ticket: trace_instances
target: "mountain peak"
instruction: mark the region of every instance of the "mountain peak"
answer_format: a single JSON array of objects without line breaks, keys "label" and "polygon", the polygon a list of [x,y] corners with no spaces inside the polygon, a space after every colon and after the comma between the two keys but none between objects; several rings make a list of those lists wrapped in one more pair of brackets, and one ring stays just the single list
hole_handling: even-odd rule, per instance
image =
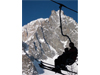
[{"label": "mountain peak", "polygon": [[[59,12],[60,10],[57,11],[53,10],[52,9],[51,14],[57,14],[59,17]],[[64,11],[62,10],[61,9],[61,14],[64,15]]]},{"label": "mountain peak", "polygon": [[[61,14],[64,14],[64,11],[62,9],[61,12]],[[58,12],[61,10],[59,10],[55,12],[57,13],[58,14],[60,13]]]},{"label": "mountain peak", "polygon": [[[45,59],[47,60],[48,58],[53,59],[54,57],[62,54],[64,50],[64,48],[69,47],[68,44],[69,46],[69,41],[67,37],[62,36],[60,26],[59,28],[60,24],[59,15],[59,10],[57,11],[53,10],[52,9],[51,14],[49,18],[40,18],[36,20],[31,21],[31,22],[24,26],[23,25],[22,32],[22,42],[23,40],[22,44],[23,44],[22,46],[23,50],[27,50],[27,54],[32,55],[34,58],[39,59],[44,61]],[[69,17],[63,14],[65,13],[61,10],[61,14],[62,26],[62,30],[65,35],[67,34],[70,38],[73,43],[74,41],[75,46],[77,47],[78,42],[77,39],[78,35],[77,30],[78,32],[77,24],[73,18]],[[29,63],[31,66],[31,63],[30,63],[28,57],[24,54],[26,53],[23,53],[25,51],[22,51],[22,54],[23,60],[22,58],[23,65],[22,65],[23,67],[23,75],[25,74],[28,75],[31,75],[33,71],[35,73],[37,73],[33,75],[35,75],[39,74],[39,71],[36,70],[39,70],[35,68],[37,68],[36,64],[32,63],[34,64],[33,67],[35,67],[31,69],[31,74],[30,73]],[[45,75],[47,74],[45,73],[44,73]],[[53,75],[52,73],[51,75]]]}]

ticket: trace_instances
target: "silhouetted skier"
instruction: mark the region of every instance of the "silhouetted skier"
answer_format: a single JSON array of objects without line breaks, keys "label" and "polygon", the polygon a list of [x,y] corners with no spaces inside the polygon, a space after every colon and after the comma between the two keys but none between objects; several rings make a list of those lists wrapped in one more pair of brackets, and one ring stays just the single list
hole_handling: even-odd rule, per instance
[{"label": "silhouetted skier", "polygon": [[72,65],[75,61],[77,57],[78,51],[76,47],[75,48],[74,43],[71,42],[69,45],[70,48],[68,52],[68,58],[66,63],[68,64],[66,65]]},{"label": "silhouetted skier", "polygon": [[70,49],[66,48],[64,50],[66,51],[62,53],[64,54],[60,55],[56,60],[55,58],[55,70],[56,72],[60,72],[61,74],[61,69],[65,70],[69,70],[66,68],[66,65],[72,65],[75,61],[77,57],[78,52],[76,46],[75,48],[74,43],[71,42],[69,45]]}]

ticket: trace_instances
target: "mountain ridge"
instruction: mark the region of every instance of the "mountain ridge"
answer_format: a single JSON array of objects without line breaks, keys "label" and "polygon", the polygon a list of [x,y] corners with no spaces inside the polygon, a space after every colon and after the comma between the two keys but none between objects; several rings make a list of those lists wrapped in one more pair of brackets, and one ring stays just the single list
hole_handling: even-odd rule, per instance
[{"label": "mountain ridge", "polygon": [[[22,39],[23,43],[25,43],[26,43],[28,48],[27,47],[28,51],[27,49],[28,54],[33,56],[35,58],[41,60],[39,59],[43,60],[46,60],[49,56],[49,58],[53,58],[56,55],[60,55],[64,52],[64,48],[68,47],[69,41],[70,40],[66,37],[63,37],[61,33],[60,26],[59,28],[60,24],[59,15],[59,10],[57,11],[53,10],[52,9],[51,14],[49,18],[42,19],[44,18],[40,18],[36,20],[32,21],[26,25],[22,27]],[[73,18],[66,16],[62,10],[61,13],[62,23],[63,33],[68,35],[71,39],[73,43],[74,41],[75,46],[78,47],[78,25]],[[24,52],[22,56],[23,56],[23,57],[25,60],[22,61],[25,62],[26,62],[24,56],[25,58]],[[25,48],[24,44],[23,47],[23,49]],[[24,63],[23,65],[25,66]]]}]

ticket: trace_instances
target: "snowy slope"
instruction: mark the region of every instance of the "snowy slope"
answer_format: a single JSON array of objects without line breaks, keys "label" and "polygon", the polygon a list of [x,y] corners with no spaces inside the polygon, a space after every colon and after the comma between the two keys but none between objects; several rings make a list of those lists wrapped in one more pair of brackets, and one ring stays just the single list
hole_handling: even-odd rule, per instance
[{"label": "snowy slope", "polygon": [[[39,73],[39,75],[62,75],[58,73],[56,73],[52,71],[50,71],[45,69],[42,69],[41,67],[39,67],[39,65],[38,65],[40,62],[35,61],[33,63],[35,65],[36,68],[38,73]],[[44,62],[54,65],[54,61],[59,55],[54,56],[53,58],[47,58],[47,60],[40,60]],[[74,68],[72,68],[72,66],[65,66],[68,67],[69,70],[73,70],[74,72],[77,72],[77,65],[74,64]],[[74,75],[73,73],[70,73],[66,71],[62,71],[62,73],[66,74],[66,75],[69,74],[70,75],[70,74],[73,74]],[[47,65],[47,66],[50,66],[50,65]],[[75,75],[76,75],[76,74]]]}]

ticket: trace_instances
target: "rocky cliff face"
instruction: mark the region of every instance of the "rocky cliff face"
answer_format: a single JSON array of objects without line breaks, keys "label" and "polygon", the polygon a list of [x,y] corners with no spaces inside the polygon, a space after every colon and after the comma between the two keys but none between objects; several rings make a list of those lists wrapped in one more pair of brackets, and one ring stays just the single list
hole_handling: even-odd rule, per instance
[{"label": "rocky cliff face", "polygon": [[[63,37],[61,34],[61,31],[59,26],[60,26],[59,14],[59,10],[57,11],[52,10],[51,13],[50,17],[45,19],[42,18],[32,21],[26,25],[22,27],[22,41],[25,43],[29,46],[28,49],[28,54],[32,55],[33,56],[38,59],[47,59],[47,57],[50,57],[51,58],[55,56],[56,55],[61,55],[63,52],[65,47],[68,47],[69,41],[67,37]],[[74,42],[76,47],[78,46],[78,25],[73,18],[66,16],[62,10],[61,13],[62,23],[63,33],[66,34],[71,38],[72,42]],[[23,53],[22,57],[23,55],[23,65],[26,61],[28,66],[29,59],[28,61],[28,59]],[[23,70],[25,71],[24,68]],[[27,75],[29,75],[28,73]],[[31,63],[30,64],[31,66]]]}]

